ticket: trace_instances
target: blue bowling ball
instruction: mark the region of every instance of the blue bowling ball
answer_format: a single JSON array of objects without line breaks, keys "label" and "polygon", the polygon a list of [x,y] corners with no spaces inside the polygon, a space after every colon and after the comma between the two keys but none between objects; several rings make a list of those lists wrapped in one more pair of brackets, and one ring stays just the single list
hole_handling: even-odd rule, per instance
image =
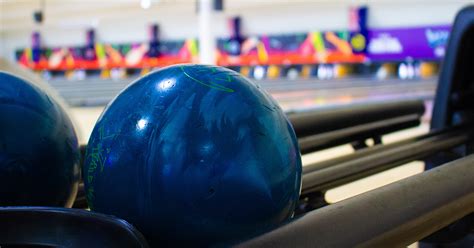
[{"label": "blue bowling ball", "polygon": [[0,206],[50,206],[71,207],[76,196],[80,175],[79,161],[80,157],[77,138],[72,123],[58,103],[49,96],[41,89],[22,79],[5,72],[0,72]]},{"label": "blue bowling ball", "polygon": [[302,171],[301,158],[294,130],[282,110],[272,98],[257,85],[234,71],[216,66],[192,65],[175,65],[151,73],[135,81],[117,96],[105,109],[95,126],[88,144],[83,172],[87,199],[92,210],[121,217],[138,227],[152,245],[173,245],[204,246],[233,242],[281,223],[291,217],[299,197]]}]

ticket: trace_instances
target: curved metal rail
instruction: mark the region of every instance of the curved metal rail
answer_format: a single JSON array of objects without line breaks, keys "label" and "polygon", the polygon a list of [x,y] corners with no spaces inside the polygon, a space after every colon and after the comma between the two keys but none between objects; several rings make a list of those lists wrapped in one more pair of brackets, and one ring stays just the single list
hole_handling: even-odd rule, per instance
[{"label": "curved metal rail", "polygon": [[417,175],[407,178],[348,199],[326,207],[315,210],[283,226],[239,245],[239,247],[351,247],[357,246],[366,247],[403,247],[417,241],[461,218],[474,212],[474,154]]}]

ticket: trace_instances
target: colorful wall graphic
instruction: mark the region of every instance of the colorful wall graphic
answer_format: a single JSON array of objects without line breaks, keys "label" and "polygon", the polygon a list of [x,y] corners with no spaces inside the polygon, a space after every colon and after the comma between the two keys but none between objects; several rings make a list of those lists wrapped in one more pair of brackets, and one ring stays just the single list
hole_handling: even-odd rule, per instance
[{"label": "colorful wall graphic", "polygon": [[183,41],[164,41],[159,43],[160,54],[156,54],[149,43],[113,44],[96,43],[91,46],[77,47],[70,47],[42,48],[36,57],[33,56],[33,48],[27,48],[16,51],[16,59],[20,64],[33,69],[40,70],[60,70],[83,69],[99,69],[122,68],[138,68],[166,66],[171,64],[193,62],[197,57],[197,45],[195,39],[190,39]]},{"label": "colorful wall graphic", "polygon": [[[291,64],[341,63],[356,63],[365,61],[365,55],[359,53],[352,47],[350,42],[351,34],[346,31],[341,31],[337,32],[315,32],[296,34],[253,37],[250,37],[242,41],[240,48],[237,48],[238,44],[232,41],[226,40],[218,40],[218,64],[226,66],[243,65],[268,65]],[[239,55],[233,51],[238,49],[241,51]]]},{"label": "colorful wall graphic", "polygon": [[372,30],[368,31],[368,37],[369,41],[367,55],[369,59],[373,60],[388,61],[412,59],[419,60],[439,60],[444,57],[446,47],[450,31],[450,26],[445,25],[443,26],[434,26],[407,28],[382,29]]},{"label": "colorful wall graphic", "polygon": [[[194,38],[183,41],[160,41],[158,48],[154,48],[153,43],[112,44],[96,43],[89,44],[82,47],[57,47],[53,48],[45,47],[34,47],[22,49],[16,52],[17,61],[24,66],[38,70],[100,69],[121,68],[134,68],[157,67],[173,64],[195,62],[198,54],[198,43]],[[218,44],[218,64],[223,66],[240,65],[297,64],[332,63],[356,63],[364,61],[365,55],[357,52],[351,44],[352,34],[346,31],[337,32],[314,32],[297,34],[251,37],[242,40],[240,44],[230,39],[219,39]]]},{"label": "colorful wall graphic", "polygon": [[[333,31],[244,37],[234,35],[227,39],[219,39],[217,44],[218,48],[217,64],[224,66],[314,64],[325,63],[361,63],[369,60],[385,62],[411,59],[416,60],[430,60],[439,61],[444,55],[445,48],[449,35],[450,25],[409,28],[377,29],[362,31]],[[198,52],[198,43],[196,39],[192,39],[177,41],[159,41],[153,38],[149,42],[124,44],[107,44],[95,42],[93,38],[93,33],[88,33],[87,45],[74,47],[57,47],[53,48],[41,46],[39,34],[35,32],[32,36],[32,47],[21,49],[16,52],[17,61],[22,65],[37,70],[109,69],[114,68],[149,68],[165,66],[172,64],[197,62]]]}]

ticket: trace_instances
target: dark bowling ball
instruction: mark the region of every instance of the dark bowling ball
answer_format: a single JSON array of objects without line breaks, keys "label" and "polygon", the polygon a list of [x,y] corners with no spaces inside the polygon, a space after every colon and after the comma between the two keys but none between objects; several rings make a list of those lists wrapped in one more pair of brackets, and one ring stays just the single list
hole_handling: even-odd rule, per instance
[{"label": "dark bowling ball", "polygon": [[201,246],[233,241],[283,222],[291,217],[300,192],[302,164],[296,137],[291,125],[280,108],[272,98],[255,84],[237,73],[221,67],[196,65],[175,65],[152,73],[134,82],[108,105],[96,124],[89,141],[83,171],[88,202],[92,210],[118,216],[132,223],[142,231],[152,245],[180,245]]},{"label": "dark bowling ball", "polygon": [[80,173],[79,161],[80,157],[76,135],[72,124],[62,108],[41,89],[22,79],[7,73],[0,71],[0,206],[17,206],[21,205],[38,206],[61,206],[68,207],[72,206],[77,190]]}]

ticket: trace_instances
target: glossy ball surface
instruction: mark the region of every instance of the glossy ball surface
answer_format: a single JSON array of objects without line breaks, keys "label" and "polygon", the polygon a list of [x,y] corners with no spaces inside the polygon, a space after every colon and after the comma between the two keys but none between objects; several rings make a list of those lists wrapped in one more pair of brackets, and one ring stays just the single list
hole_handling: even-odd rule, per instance
[{"label": "glossy ball surface", "polygon": [[301,181],[301,159],[295,134],[284,113],[272,98],[255,84],[234,71],[219,67],[198,65],[176,65],[159,70],[137,80],[117,96],[106,108],[96,124],[89,141],[83,170],[87,198],[92,210],[114,215],[131,222],[144,234],[152,245],[185,245],[200,246],[233,241],[282,222],[290,218],[299,197]]},{"label": "glossy ball surface", "polygon": [[80,175],[79,161],[80,157],[77,138],[72,123],[62,108],[49,95],[39,88],[28,82],[11,74],[0,71],[0,206],[50,206],[71,207],[76,196]]}]

